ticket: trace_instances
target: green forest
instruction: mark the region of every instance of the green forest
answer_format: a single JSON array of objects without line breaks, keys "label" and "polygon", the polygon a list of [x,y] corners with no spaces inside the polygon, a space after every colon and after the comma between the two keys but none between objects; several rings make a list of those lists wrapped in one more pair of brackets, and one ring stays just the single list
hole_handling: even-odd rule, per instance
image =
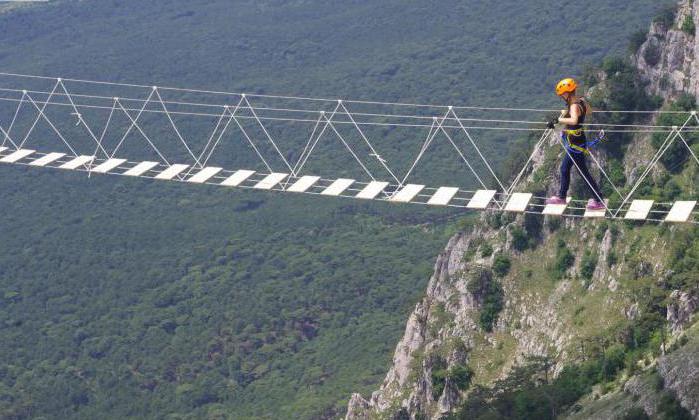
[{"label": "green forest", "polygon": [[[366,394],[380,385],[411,308],[423,294],[436,257],[452,233],[471,222],[471,214],[337,200],[111,178],[107,179],[0,165],[0,418],[41,418],[325,418],[341,414],[352,391]],[[610,55],[625,53],[630,35],[646,26],[658,8],[657,0],[638,0],[632,8],[619,9],[617,2],[573,3],[562,10],[559,2],[549,0],[488,2],[360,1],[214,1],[128,2],[97,1],[57,1],[0,11],[0,71],[221,90],[462,105],[559,106],[550,91],[560,75],[582,75],[585,67]],[[484,146],[492,155],[506,156],[510,138],[492,139]]]}]

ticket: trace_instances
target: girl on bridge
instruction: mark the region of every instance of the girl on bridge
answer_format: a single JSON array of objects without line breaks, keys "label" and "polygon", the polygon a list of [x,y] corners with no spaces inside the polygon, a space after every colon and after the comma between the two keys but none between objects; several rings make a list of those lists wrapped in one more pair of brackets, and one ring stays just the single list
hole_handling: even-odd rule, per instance
[{"label": "girl on bridge", "polygon": [[[566,204],[566,198],[570,183],[570,173],[573,166],[577,168],[594,196],[587,203],[587,210],[601,210],[605,209],[600,189],[590,173],[586,161],[586,156],[589,152],[587,140],[583,125],[590,108],[584,99],[576,95],[577,84],[574,79],[568,78],[560,81],[556,88],[556,94],[566,102],[567,108],[562,110],[557,122],[566,125],[561,134],[564,141],[565,153],[560,169],[561,175],[559,194],[547,199],[546,204]],[[553,123],[549,123],[549,128],[553,128]]]}]

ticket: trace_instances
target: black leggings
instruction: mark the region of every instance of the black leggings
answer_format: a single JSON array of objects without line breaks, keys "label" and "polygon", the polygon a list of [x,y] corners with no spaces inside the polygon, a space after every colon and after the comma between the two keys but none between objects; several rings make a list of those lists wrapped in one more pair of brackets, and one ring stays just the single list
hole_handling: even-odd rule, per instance
[{"label": "black leggings", "polygon": [[573,166],[577,166],[582,176],[585,180],[593,195],[593,198],[597,200],[601,200],[602,195],[596,182],[591,175],[587,166],[585,155],[586,154],[568,150],[564,157],[560,168],[561,174],[561,183],[559,193],[559,197],[564,199],[566,198],[570,183],[570,171]]}]

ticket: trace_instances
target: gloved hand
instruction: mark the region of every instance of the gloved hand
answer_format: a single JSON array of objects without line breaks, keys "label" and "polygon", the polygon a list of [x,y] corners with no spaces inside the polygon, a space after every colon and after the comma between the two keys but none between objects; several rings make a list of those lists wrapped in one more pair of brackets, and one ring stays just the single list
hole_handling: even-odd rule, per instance
[{"label": "gloved hand", "polygon": [[555,125],[555,122],[554,121],[551,121],[547,122],[547,128],[550,129],[554,129]]}]

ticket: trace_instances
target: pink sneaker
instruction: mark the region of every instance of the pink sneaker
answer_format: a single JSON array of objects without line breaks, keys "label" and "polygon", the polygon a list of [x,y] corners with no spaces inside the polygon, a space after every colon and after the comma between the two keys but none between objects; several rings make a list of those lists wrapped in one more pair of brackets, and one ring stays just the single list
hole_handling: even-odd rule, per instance
[{"label": "pink sneaker", "polygon": [[601,210],[605,210],[606,208],[604,204],[600,201],[596,199],[589,199],[587,205],[587,210],[593,210],[591,211]]},{"label": "pink sneaker", "polygon": [[556,196],[550,197],[552,198],[547,199],[545,203],[548,205],[550,204],[555,205],[559,205],[566,204],[566,199]]}]

